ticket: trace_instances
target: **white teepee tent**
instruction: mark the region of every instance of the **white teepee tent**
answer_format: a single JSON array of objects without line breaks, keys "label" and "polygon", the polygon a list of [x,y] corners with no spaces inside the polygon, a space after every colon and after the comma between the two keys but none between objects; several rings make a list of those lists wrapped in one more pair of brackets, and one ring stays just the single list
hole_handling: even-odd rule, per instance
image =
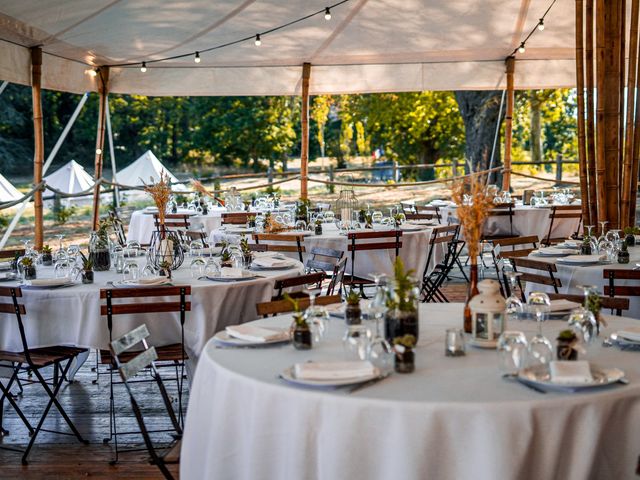
[{"label": "white teepee tent", "polygon": [[[43,178],[49,187],[50,186],[65,193],[77,193],[89,190],[94,186],[94,179],[86,172],[84,168],[74,160],[72,160],[51,174]],[[90,195],[86,197],[81,197],[67,198],[63,199],[63,203],[68,204],[78,204],[90,202],[92,198]],[[46,197],[53,197],[53,192],[47,190]]]},{"label": "white teepee tent", "polygon": [[[160,161],[150,150],[148,150],[130,165],[116,173],[116,179],[119,185],[134,186],[140,186],[154,182],[159,180],[160,174],[164,172],[168,176],[171,183],[178,182],[178,180]],[[172,189],[177,190],[187,190],[183,184],[172,185]]]},{"label": "white teepee tent", "polygon": [[7,202],[14,201],[21,198],[22,194],[2,175],[0,173],[0,202]]}]

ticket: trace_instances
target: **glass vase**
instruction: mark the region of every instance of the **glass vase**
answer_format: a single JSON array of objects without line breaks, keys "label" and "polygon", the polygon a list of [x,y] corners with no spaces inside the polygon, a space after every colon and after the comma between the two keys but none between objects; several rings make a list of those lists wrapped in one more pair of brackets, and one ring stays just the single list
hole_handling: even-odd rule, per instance
[{"label": "glass vase", "polygon": [[478,282],[478,267],[477,262],[472,259],[470,267],[470,281],[468,285],[467,295],[465,304],[464,309],[464,322],[463,327],[465,333],[472,333],[472,317],[471,310],[469,306],[469,303],[472,298],[479,294],[479,291],[477,286]]},{"label": "glass vase", "polygon": [[400,285],[394,281],[389,282],[387,289],[387,304],[388,308],[385,314],[385,337],[388,342],[392,343],[395,338],[402,337],[406,335],[413,335],[417,343],[419,336],[419,290],[418,283],[412,278],[409,288]]},{"label": "glass vase", "polygon": [[106,234],[100,234],[94,231],[91,235],[89,245],[89,259],[93,262],[93,271],[107,271],[110,269],[111,257],[109,246],[109,240]]}]

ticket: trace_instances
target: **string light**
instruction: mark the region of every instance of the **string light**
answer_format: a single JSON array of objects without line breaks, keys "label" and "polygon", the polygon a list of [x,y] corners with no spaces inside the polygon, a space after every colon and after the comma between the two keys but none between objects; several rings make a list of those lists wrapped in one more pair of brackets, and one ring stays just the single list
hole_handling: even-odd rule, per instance
[{"label": "string light", "polygon": [[96,77],[97,75],[97,69],[93,68],[95,69],[88,69],[83,72],[91,77]]},{"label": "string light", "polygon": [[256,46],[260,46],[262,43],[260,34],[256,34],[255,38],[255,42],[254,42]]},{"label": "string light", "polygon": [[331,8],[327,7],[325,9],[324,19],[328,21],[331,20],[331,14],[330,9]]},{"label": "string light", "polygon": [[97,155],[101,155],[102,153],[102,149],[98,148],[97,148],[95,152]]},{"label": "string light", "polygon": [[521,53],[525,53],[525,42],[522,42],[518,48],[518,52]]},{"label": "string light", "polygon": [[144,73],[147,71],[146,62],[142,62],[142,64],[140,70],[143,74]]},{"label": "string light", "polygon": [[201,59],[198,51],[195,52],[194,62],[196,63],[200,63],[201,61]]},{"label": "string light", "polygon": [[521,42],[519,46],[515,48],[511,54],[507,57],[514,57],[517,52],[523,54],[526,50],[525,45],[526,43],[536,31],[544,31],[545,28],[544,21],[547,15],[556,2],[558,0],[553,0],[542,16],[533,28],[528,34]]},{"label": "string light", "polygon": [[545,28],[544,22],[544,18],[541,18],[539,21],[538,27],[537,27],[539,31],[543,31]]}]

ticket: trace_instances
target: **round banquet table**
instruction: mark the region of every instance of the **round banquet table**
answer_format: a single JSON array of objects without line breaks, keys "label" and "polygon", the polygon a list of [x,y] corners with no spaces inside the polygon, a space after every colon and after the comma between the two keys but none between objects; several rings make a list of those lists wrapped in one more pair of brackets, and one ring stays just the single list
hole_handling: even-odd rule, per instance
[{"label": "round banquet table", "polygon": [[[514,207],[513,224],[513,236],[527,236],[536,235],[541,239],[546,238],[549,231],[550,220],[549,216],[551,212],[550,207],[542,208],[519,205]],[[579,225],[579,219],[575,218],[556,218],[553,227],[551,234],[551,238],[568,238],[575,233]],[[494,216],[487,218],[484,228],[484,234],[488,236],[497,235],[510,235],[509,216]],[[456,222],[456,206],[448,206],[441,209],[442,221],[444,225],[450,222],[448,221]]]},{"label": "round banquet table", "polygon": [[[127,241],[136,241],[144,245],[150,244],[152,234],[155,230],[153,211],[142,210],[138,210],[132,213],[129,224],[127,236]],[[223,207],[214,207],[205,215],[191,215],[189,218],[190,228],[195,231],[202,231],[208,233],[221,226],[221,214],[227,210]],[[179,210],[178,214],[193,214],[194,210]]]},{"label": "round banquet table", "polygon": [[[444,357],[444,328],[461,326],[462,304],[422,304],[421,309],[421,333],[416,353],[416,368],[413,374],[394,374],[380,382],[357,391],[303,389],[286,384],[277,375],[295,363],[344,359],[340,339],[345,327],[341,320],[331,320],[328,340],[308,351],[296,351],[291,345],[259,349],[221,349],[212,341],[205,346],[192,386],[182,446],[180,475],[183,480],[218,479],[428,479],[449,479],[634,478],[640,442],[640,353],[594,345],[589,357],[599,365],[624,369],[629,385],[618,384],[586,393],[539,393],[500,377],[495,351],[468,348],[466,357]],[[566,323],[550,320],[543,325],[546,336],[553,339]],[[610,317],[605,334],[635,322],[621,317]],[[257,321],[261,325],[286,327],[292,320],[284,316]],[[536,322],[523,321],[509,327],[533,334]]]},{"label": "round banquet table", "polygon": [[[592,285],[598,287],[599,294],[604,295],[604,286],[608,284],[608,279],[603,278],[603,269],[616,269],[629,270],[635,268],[636,263],[640,262],[640,246],[636,247],[629,247],[630,259],[630,264],[606,263],[591,265],[570,265],[557,262],[557,259],[553,257],[547,257],[530,254],[528,257],[534,260],[552,263],[556,265],[557,271],[553,276],[561,281],[562,286],[558,288],[559,293],[579,294],[583,294],[583,290],[578,286],[587,285]],[[640,319],[640,297],[629,297],[630,301],[630,308],[628,312],[624,312],[625,315],[636,319]],[[537,284],[532,284],[528,283],[524,292],[527,296],[533,290],[549,292],[553,292],[553,287]],[[616,279],[616,285],[623,286],[639,286],[640,282],[632,280]]]},{"label": "round banquet table", "polygon": [[[427,261],[429,242],[433,228],[426,226],[422,227],[406,226],[401,238],[402,244],[399,254],[406,267],[414,269],[416,277],[421,278]],[[346,235],[340,233],[337,227],[331,223],[323,224],[323,234],[318,236],[310,232],[304,238],[305,258],[314,247],[328,248],[344,252],[349,258],[347,264],[347,273],[351,273],[352,269],[350,254],[348,247],[349,241]],[[356,263],[355,274],[359,276],[367,276],[373,273],[392,274],[395,255],[394,250],[362,250],[356,252]],[[209,239],[211,243],[217,243],[223,240],[237,243],[240,237],[236,234],[230,234],[223,228],[211,232]],[[437,248],[430,263],[431,268],[444,257],[444,245],[439,246],[443,248]],[[384,239],[382,240],[371,240],[371,242],[389,241],[393,239]],[[296,253],[287,255],[297,257]]]},{"label": "round banquet table", "polygon": [[[106,283],[121,280],[122,275],[112,270],[107,272],[95,272],[95,283],[87,285],[80,283],[68,288],[46,289],[23,289],[23,297],[21,301],[25,306],[26,314],[23,318],[29,346],[33,348],[58,344],[70,344],[93,348],[109,349],[109,334],[105,318],[101,318],[99,289],[112,287]],[[255,272],[264,277],[236,282],[221,282],[192,279],[187,257],[184,265],[173,273],[173,285],[191,285],[191,311],[187,313],[185,324],[185,348],[194,367],[206,342],[218,331],[229,325],[238,324],[258,318],[255,305],[260,302],[269,301],[272,297],[275,280],[301,274],[304,269],[301,263],[296,261],[293,269]],[[145,314],[130,316],[124,315],[115,317],[113,332],[114,339],[125,333],[145,322],[150,332],[150,345],[160,345],[174,343],[180,339],[179,313],[167,315]],[[0,314],[0,350],[21,351],[22,347],[15,318],[6,314]],[[38,278],[53,278],[53,267],[38,267]],[[153,287],[145,287],[152,297]],[[144,266],[144,260],[141,256],[137,262]],[[4,281],[3,287],[16,284]],[[145,299],[130,299],[129,303]]]}]

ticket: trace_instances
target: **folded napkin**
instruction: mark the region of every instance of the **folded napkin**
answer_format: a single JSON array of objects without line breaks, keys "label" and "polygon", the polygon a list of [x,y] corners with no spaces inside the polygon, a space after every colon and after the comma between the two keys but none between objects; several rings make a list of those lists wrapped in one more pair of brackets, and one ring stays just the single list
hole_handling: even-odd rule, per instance
[{"label": "folded napkin", "polygon": [[565,299],[555,299],[551,301],[549,312],[559,312],[571,310],[580,307],[580,303],[575,302]]},{"label": "folded napkin", "polygon": [[588,361],[550,361],[550,367],[551,379],[553,383],[564,384],[572,384],[589,383],[593,381],[593,379]]},{"label": "folded napkin", "polygon": [[252,325],[244,324],[245,325],[226,326],[226,333],[231,337],[255,343],[261,343],[287,340],[290,336],[286,330],[277,331]]},{"label": "folded napkin", "polygon": [[64,277],[62,278],[38,279],[31,280],[30,283],[33,286],[54,286],[65,285],[73,281],[68,277]]},{"label": "folded napkin", "polygon": [[144,277],[140,278],[136,281],[134,283],[141,285],[161,285],[165,284],[170,283],[170,281],[167,277],[163,276],[155,276],[151,277]]},{"label": "folded napkin", "polygon": [[618,336],[628,340],[640,342],[640,327],[628,327],[624,330],[620,330],[622,331],[617,332]]},{"label": "folded napkin", "polygon": [[363,377],[375,376],[376,370],[372,363],[368,361],[337,361],[335,362],[316,362],[298,363],[294,365],[294,371],[296,379],[311,380],[340,380]]},{"label": "folded napkin", "polygon": [[435,224],[434,220],[428,220],[424,219],[426,220],[408,220],[407,219],[406,224],[422,226],[429,226]]},{"label": "folded napkin", "polygon": [[566,239],[561,245],[568,247],[575,247],[573,248],[580,247],[582,243],[582,242],[572,239]]},{"label": "folded napkin", "polygon": [[545,255],[568,255],[576,253],[574,249],[565,248],[551,247],[543,247],[534,252]]},{"label": "folded napkin", "polygon": [[220,270],[220,277],[223,278],[235,278],[242,277],[243,273],[242,269],[236,268],[225,267]]},{"label": "folded napkin", "polygon": [[253,264],[262,267],[270,268],[275,267],[283,267],[291,265],[290,260],[265,256],[261,256],[253,260]]},{"label": "folded napkin", "polygon": [[400,231],[401,230],[412,231],[421,230],[422,228],[422,226],[414,224],[410,224],[406,223],[399,226]]}]

